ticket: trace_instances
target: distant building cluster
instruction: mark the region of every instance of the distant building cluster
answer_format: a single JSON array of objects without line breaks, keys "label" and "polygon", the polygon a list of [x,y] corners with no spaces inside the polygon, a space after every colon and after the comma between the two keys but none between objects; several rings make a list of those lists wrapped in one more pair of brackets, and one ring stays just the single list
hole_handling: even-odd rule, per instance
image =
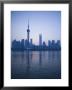
[{"label": "distant building cluster", "polygon": [[37,45],[33,44],[33,40],[31,38],[30,40],[29,33],[30,35],[29,22],[28,24],[27,35],[27,39],[26,40],[22,39],[21,41],[13,40],[12,43],[11,49],[14,51],[18,51],[31,50],[61,50],[61,45],[60,40],[57,40],[55,43],[55,40],[50,41],[52,40],[48,40],[48,45],[46,45],[45,41],[42,41],[42,35],[40,33],[39,38],[39,45]]},{"label": "distant building cluster", "polygon": [[[61,50],[60,40],[56,40],[58,41],[56,43],[55,40],[50,41],[49,39],[48,44],[47,46],[44,40],[43,44],[42,41],[38,41],[40,42],[39,45],[36,45],[32,43],[32,39],[31,38],[29,43],[28,40],[21,39],[23,40],[19,41],[13,40],[12,43],[12,50],[14,51],[18,51],[31,50]],[[40,38],[39,40],[41,40]]]}]

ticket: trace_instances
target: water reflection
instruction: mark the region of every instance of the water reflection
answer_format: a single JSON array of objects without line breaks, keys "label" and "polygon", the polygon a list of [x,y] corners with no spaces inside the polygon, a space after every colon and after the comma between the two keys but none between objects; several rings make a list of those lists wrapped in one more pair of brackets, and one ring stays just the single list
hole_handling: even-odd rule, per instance
[{"label": "water reflection", "polygon": [[40,51],[39,54],[39,65],[43,64],[42,63],[42,51]]},{"label": "water reflection", "polygon": [[29,79],[35,78],[33,79],[37,78],[40,79],[38,78],[51,79],[49,78],[53,79],[57,78],[61,78],[61,52],[59,51],[26,51],[22,52],[12,52],[11,59],[11,78],[14,79],[25,79],[29,78],[27,79],[31,78]]}]

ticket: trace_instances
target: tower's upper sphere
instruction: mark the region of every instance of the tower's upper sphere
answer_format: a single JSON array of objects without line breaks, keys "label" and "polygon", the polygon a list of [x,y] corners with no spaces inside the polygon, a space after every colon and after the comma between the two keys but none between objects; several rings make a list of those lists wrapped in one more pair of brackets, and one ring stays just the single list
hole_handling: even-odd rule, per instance
[{"label": "tower's upper sphere", "polygon": [[30,32],[29,28],[28,30],[27,28],[27,32]]}]

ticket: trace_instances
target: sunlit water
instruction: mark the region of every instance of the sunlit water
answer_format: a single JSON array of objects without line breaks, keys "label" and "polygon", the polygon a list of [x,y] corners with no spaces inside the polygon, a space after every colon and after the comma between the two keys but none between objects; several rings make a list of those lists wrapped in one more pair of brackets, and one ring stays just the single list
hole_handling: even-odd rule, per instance
[{"label": "sunlit water", "polygon": [[14,79],[60,79],[61,77],[61,52],[59,51],[31,51],[27,52],[29,51],[26,51],[22,52],[12,52],[11,59],[11,78]]}]

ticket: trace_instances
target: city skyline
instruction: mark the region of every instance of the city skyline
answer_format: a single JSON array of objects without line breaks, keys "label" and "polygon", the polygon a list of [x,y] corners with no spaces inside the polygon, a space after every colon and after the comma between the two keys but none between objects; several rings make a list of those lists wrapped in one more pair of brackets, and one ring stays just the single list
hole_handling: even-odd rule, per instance
[{"label": "city skyline", "polygon": [[[27,35],[28,23],[28,18],[29,20],[30,37],[30,40],[32,37],[32,42],[37,45],[39,44],[39,35],[42,35],[42,41],[45,41],[46,44],[48,44],[48,40],[53,40],[57,41],[55,40],[60,40],[61,36],[61,29],[60,31],[61,27],[61,14],[60,16],[61,12],[59,11],[12,11],[11,14],[11,34],[12,32],[11,37],[11,41],[16,40],[14,39],[18,40],[27,39]],[[37,18],[38,20],[38,21],[36,20]]]}]

